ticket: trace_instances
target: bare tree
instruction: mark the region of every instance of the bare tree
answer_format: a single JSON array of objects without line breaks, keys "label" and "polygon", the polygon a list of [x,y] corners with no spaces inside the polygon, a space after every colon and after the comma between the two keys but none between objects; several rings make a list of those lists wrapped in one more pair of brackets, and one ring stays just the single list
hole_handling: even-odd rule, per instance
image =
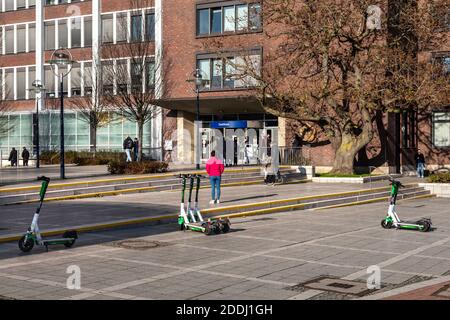
[{"label": "bare tree", "polygon": [[[105,98],[109,105],[113,106],[117,113],[129,120],[137,123],[139,140],[142,146],[143,142],[143,133],[144,125],[159,115],[161,111],[156,107],[158,100],[166,96],[169,86],[164,76],[170,66],[170,62],[161,60],[157,56],[161,53],[155,52],[155,46],[153,41],[154,33],[154,21],[142,20],[142,9],[147,7],[153,2],[146,0],[130,0],[132,22],[129,30],[125,18],[118,22],[119,32],[127,40],[119,44],[102,47],[102,56],[104,60],[102,64],[103,90]],[[139,150],[138,160],[142,160],[142,147]]]},{"label": "bare tree", "polygon": [[[103,88],[101,74],[101,62],[98,60],[94,60],[89,66],[85,64],[84,73],[84,81],[85,93],[83,97],[77,97],[70,100],[69,105],[78,112],[80,119],[89,124],[91,131],[91,151],[96,152],[97,150],[97,133],[98,129],[106,126],[113,120],[109,112],[110,108],[103,93]],[[79,76],[80,82],[78,85],[81,87],[81,76]]]},{"label": "bare tree", "polygon": [[[440,31],[441,21],[435,12],[448,12],[448,0],[438,0],[417,4],[415,0],[393,1],[378,1],[375,7],[370,0],[325,0],[319,1],[265,0],[263,11],[266,40],[270,40],[271,49],[265,56],[263,69],[255,68],[250,59],[235,68],[240,69],[239,76],[250,76],[257,81],[255,93],[265,111],[274,115],[298,121],[303,135],[305,124],[308,132],[315,131],[316,139],[329,139],[336,150],[332,172],[352,173],[355,155],[373,139],[375,132],[374,119],[377,112],[409,110],[426,110],[450,103],[449,80],[437,70],[442,66],[431,63],[429,52],[448,39],[448,33]],[[224,47],[219,42],[218,47]]]}]

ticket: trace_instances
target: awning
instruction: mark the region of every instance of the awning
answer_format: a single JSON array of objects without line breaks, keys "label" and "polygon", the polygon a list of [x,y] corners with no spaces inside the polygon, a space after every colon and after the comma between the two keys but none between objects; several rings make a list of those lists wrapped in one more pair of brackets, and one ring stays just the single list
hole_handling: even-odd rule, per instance
[{"label": "awning", "polygon": [[[200,97],[200,115],[221,114],[234,114],[257,113],[262,113],[264,112],[256,98],[246,96],[224,97]],[[161,107],[171,110],[182,111],[196,114],[196,98],[187,97],[189,98],[165,99],[157,100],[156,104]]]}]

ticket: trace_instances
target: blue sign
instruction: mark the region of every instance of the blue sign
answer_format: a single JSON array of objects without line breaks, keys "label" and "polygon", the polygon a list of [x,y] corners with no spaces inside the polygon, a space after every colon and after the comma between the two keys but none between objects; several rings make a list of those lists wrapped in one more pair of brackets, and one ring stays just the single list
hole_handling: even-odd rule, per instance
[{"label": "blue sign", "polygon": [[239,121],[215,121],[211,122],[211,128],[214,129],[228,128],[237,129],[242,129],[247,128],[247,121],[245,120],[241,120]]}]

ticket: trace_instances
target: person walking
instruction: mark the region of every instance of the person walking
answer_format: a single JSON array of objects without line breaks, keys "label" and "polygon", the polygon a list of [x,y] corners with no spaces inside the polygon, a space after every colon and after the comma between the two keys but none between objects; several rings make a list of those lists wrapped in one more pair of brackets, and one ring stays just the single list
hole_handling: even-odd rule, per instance
[{"label": "person walking", "polygon": [[26,148],[27,147],[23,147],[23,151],[21,155],[23,160],[23,166],[28,166],[28,162],[30,157],[30,153],[29,152]]},{"label": "person walking", "polygon": [[135,138],[134,141],[133,147],[134,157],[134,161],[138,161],[139,151],[139,142],[138,138]]},{"label": "person walking", "polygon": [[132,147],[133,149],[133,144],[134,144],[132,139],[128,136],[124,141],[123,144],[123,148],[125,151],[127,158],[126,162],[132,162],[131,153]]},{"label": "person walking", "polygon": [[221,190],[220,192],[221,176],[224,171],[224,165],[222,161],[216,157],[215,151],[213,150],[209,159],[206,164],[206,170],[208,174],[210,179],[211,189],[211,198],[210,205],[215,203],[219,204],[220,202]]},{"label": "person walking", "polygon": [[416,162],[417,176],[417,177],[422,178],[424,178],[425,162],[425,158],[420,149],[419,148],[418,152],[415,157]]},{"label": "person walking", "polygon": [[8,160],[9,161],[11,162],[11,166],[17,166],[18,154],[17,150],[13,147],[10,153]]}]

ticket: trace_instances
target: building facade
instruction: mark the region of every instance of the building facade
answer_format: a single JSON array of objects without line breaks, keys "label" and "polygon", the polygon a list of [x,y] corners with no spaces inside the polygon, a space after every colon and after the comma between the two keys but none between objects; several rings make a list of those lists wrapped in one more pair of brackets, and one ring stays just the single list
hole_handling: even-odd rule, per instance
[{"label": "building facade", "polygon": [[[0,25],[1,36],[0,61],[3,100],[8,103],[7,112],[0,114],[9,130],[0,131],[0,148],[5,151],[24,146],[33,148],[35,137],[36,110],[39,111],[41,144],[50,149],[59,149],[59,129],[58,80],[48,62],[54,49],[68,48],[77,62],[70,73],[64,80],[64,94],[68,101],[91,96],[93,91],[92,76],[97,71],[93,67],[99,61],[113,69],[123,64],[129,66],[131,83],[133,78],[129,58],[122,56],[106,61],[100,52],[103,46],[119,46],[131,42],[148,42],[152,46],[149,54],[156,65],[154,78],[155,86],[165,86],[167,94],[156,103],[163,112],[145,124],[143,146],[155,157],[181,163],[204,162],[212,149],[223,149],[226,164],[258,163],[260,153],[269,154],[265,149],[275,142],[284,153],[299,155],[317,166],[328,168],[333,164],[333,150],[330,144],[312,144],[295,136],[292,121],[265,113],[250,91],[255,82],[251,77],[226,77],[230,74],[239,74],[239,67],[244,59],[249,59],[255,70],[264,68],[264,54],[274,49],[275,43],[265,37],[262,15],[264,1],[214,0],[83,0],[1,0]],[[413,166],[414,155],[419,147],[424,152],[432,169],[450,164],[450,111],[447,105],[425,116],[413,113],[382,115],[374,123],[380,133],[369,146],[357,156],[357,166],[377,166],[393,172]],[[66,147],[75,150],[90,150],[94,135],[89,120],[69,104],[66,114]],[[137,137],[137,124],[114,113],[115,120],[99,128],[96,135],[97,149],[120,150],[125,136]],[[432,59],[442,64],[444,72],[450,73],[450,46],[444,43],[442,49],[432,53]],[[44,94],[35,94],[31,89],[35,79],[42,80],[47,90]],[[111,79],[104,83],[113,95],[123,85]],[[231,141],[234,151],[226,156],[226,139]],[[195,82],[196,73],[201,75],[202,84],[197,92]],[[195,121],[199,107],[199,122]],[[200,99],[197,106],[197,93]]]}]

